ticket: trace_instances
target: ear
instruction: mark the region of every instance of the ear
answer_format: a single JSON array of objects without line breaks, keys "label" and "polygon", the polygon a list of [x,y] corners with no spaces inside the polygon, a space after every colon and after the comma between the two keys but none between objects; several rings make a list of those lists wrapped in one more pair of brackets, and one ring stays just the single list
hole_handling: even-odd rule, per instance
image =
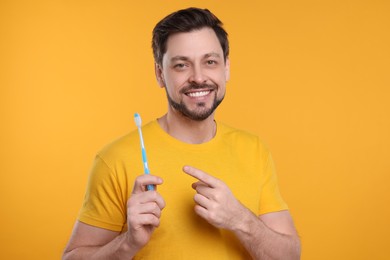
[{"label": "ear", "polygon": [[158,83],[161,88],[165,87],[165,82],[163,74],[161,65],[160,65],[157,63],[155,63],[155,75]]},{"label": "ear", "polygon": [[226,82],[229,81],[230,77],[230,62],[229,58],[226,58],[225,65],[225,78]]}]

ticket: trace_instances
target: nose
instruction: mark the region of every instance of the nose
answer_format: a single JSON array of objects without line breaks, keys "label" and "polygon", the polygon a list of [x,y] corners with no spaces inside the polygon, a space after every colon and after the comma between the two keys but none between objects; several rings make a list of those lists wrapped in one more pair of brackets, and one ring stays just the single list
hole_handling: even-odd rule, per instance
[{"label": "nose", "polygon": [[197,65],[198,66],[193,66],[192,69],[191,74],[189,78],[189,82],[197,83],[198,84],[202,84],[206,82],[207,80],[207,78],[202,69],[201,66]]}]

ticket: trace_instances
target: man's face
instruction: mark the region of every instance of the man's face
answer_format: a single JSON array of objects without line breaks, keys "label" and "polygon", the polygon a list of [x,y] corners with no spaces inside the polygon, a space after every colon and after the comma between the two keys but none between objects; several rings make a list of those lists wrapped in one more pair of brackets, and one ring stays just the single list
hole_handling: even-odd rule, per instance
[{"label": "man's face", "polygon": [[205,28],[191,32],[174,34],[169,37],[167,43],[167,50],[163,57],[162,66],[156,65],[156,75],[159,82],[160,86],[165,87],[168,99],[170,105],[169,109],[173,109],[173,112],[178,112],[187,117],[193,120],[203,120],[209,117],[223,99],[225,94],[225,86],[229,76],[229,60],[224,61],[223,51],[216,35],[212,29],[208,28]]}]

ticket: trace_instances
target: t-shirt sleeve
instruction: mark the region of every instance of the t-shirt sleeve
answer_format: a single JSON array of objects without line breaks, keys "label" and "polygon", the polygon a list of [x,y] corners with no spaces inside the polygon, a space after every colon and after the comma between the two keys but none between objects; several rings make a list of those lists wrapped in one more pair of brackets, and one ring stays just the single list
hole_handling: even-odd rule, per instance
[{"label": "t-shirt sleeve", "polygon": [[122,231],[123,228],[126,222],[126,202],[122,192],[115,173],[98,154],[94,161],[92,169],[89,178],[83,204],[78,216],[78,220],[84,223],[94,226],[114,231]]},{"label": "t-shirt sleeve", "polygon": [[288,209],[287,205],[284,201],[281,195],[279,190],[275,168],[273,162],[272,157],[269,151],[265,148],[262,152],[261,156],[263,165],[263,170],[262,187],[259,209],[259,215],[272,212],[275,212]]}]

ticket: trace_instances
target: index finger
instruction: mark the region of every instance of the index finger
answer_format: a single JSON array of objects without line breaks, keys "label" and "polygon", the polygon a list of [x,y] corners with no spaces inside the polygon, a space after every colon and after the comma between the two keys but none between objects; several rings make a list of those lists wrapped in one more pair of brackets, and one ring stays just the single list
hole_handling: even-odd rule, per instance
[{"label": "index finger", "polygon": [[149,185],[158,185],[162,184],[163,180],[160,177],[148,174],[144,174],[139,176],[135,180],[132,193],[134,194],[146,191],[146,186]]},{"label": "index finger", "polygon": [[201,170],[191,166],[184,166],[183,169],[184,172],[193,177],[201,181],[209,186],[213,188],[217,187],[220,180],[202,171]]}]

